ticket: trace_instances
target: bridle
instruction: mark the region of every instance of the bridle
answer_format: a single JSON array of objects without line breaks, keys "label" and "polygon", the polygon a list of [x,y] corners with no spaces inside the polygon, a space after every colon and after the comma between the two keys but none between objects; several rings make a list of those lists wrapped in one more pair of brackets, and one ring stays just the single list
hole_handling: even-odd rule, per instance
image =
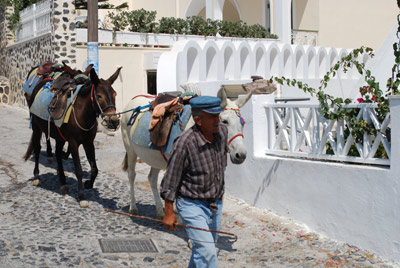
[{"label": "bridle", "polygon": [[[106,126],[106,124],[104,122],[104,117],[110,117],[115,114],[105,114],[104,112],[109,109],[114,108],[116,111],[116,109],[115,105],[107,105],[106,107],[102,108],[99,103],[97,97],[95,93],[95,88],[94,84],[92,84],[90,96],[91,100],[91,104],[93,109],[96,113],[96,117],[100,114],[103,119],[101,123],[101,125]],[[75,121],[80,129],[84,131],[89,131],[94,128],[94,127],[97,123],[97,119],[90,128],[85,128],[81,126],[77,120],[74,110],[74,106],[72,103],[72,109]],[[95,108],[95,106],[97,106],[100,112],[100,113],[97,112]],[[118,128],[114,130],[116,131]]]},{"label": "bridle", "polygon": [[103,113],[107,110],[113,108],[116,110],[116,109],[115,105],[107,105],[106,107],[102,108],[99,103],[97,97],[95,93],[95,88],[93,83],[91,90],[91,101],[92,107],[95,111],[95,104],[97,104],[98,109],[99,107],[100,114],[102,118],[105,116],[110,116],[112,115],[105,114]]},{"label": "bridle", "polygon": [[[233,110],[239,118],[241,125],[244,125],[245,123],[244,119],[242,118],[244,117],[241,117],[240,109],[238,108],[226,108],[223,110]],[[230,144],[235,138],[240,137],[244,138],[244,135],[241,133],[239,133],[231,137],[228,141],[228,145],[230,145]]]}]

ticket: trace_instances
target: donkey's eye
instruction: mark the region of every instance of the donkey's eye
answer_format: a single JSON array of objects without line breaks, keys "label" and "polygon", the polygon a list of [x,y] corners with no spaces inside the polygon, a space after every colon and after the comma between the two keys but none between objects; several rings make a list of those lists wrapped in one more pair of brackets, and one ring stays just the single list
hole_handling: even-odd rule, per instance
[{"label": "donkey's eye", "polygon": [[228,124],[228,121],[226,120],[222,120],[223,125],[224,124]]},{"label": "donkey's eye", "polygon": [[101,95],[96,95],[96,96],[99,100],[101,97]]}]

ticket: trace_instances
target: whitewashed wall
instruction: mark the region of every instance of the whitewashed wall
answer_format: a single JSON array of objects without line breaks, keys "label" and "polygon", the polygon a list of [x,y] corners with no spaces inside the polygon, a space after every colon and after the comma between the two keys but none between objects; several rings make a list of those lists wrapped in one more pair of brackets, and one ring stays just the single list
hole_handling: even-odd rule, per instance
[{"label": "whitewashed wall", "polygon": [[[247,158],[242,165],[234,165],[229,163],[226,175],[226,185],[227,193],[242,200],[254,206],[271,210],[281,215],[305,224],[311,229],[327,236],[359,247],[370,251],[386,259],[400,262],[400,215],[399,211],[400,201],[400,172],[399,165],[393,164],[389,168],[320,161],[315,161],[290,158],[267,156],[265,152],[268,143],[267,118],[263,103],[274,102],[272,95],[254,95],[250,101],[240,111],[246,122],[244,130],[245,143],[248,150]],[[392,140],[391,163],[399,163],[400,157],[400,98],[391,99]]]}]

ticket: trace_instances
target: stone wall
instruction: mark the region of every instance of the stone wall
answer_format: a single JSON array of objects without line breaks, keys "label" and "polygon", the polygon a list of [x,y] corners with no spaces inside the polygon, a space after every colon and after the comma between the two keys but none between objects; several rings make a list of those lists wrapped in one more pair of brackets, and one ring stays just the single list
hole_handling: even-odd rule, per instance
[{"label": "stone wall", "polygon": [[9,104],[15,104],[22,107],[26,106],[26,102],[23,93],[22,87],[30,70],[35,66],[44,61],[65,62],[73,68],[75,68],[76,62],[75,35],[75,9],[72,0],[52,0],[51,5],[53,9],[51,19],[53,21],[51,33],[43,35],[31,40],[14,44],[7,26],[7,21],[6,17],[0,25],[0,75],[9,79],[9,85],[8,94],[3,91],[0,102],[6,102]]},{"label": "stone wall", "polygon": [[76,39],[75,20],[76,14],[73,0],[53,0],[53,17],[53,28],[54,26],[53,35],[54,60],[60,63],[64,61],[70,66],[75,69],[76,65]]}]

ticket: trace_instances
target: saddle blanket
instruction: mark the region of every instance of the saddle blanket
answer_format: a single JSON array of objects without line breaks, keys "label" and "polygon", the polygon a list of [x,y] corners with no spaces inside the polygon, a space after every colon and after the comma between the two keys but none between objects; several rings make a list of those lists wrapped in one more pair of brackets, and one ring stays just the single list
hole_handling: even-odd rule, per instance
[{"label": "saddle blanket", "polygon": [[[23,87],[24,92],[28,93],[30,96],[32,93],[34,88],[35,88],[41,77],[36,75],[38,71],[39,68],[37,67],[31,72],[28,78]],[[58,78],[62,73],[63,72],[54,72],[56,73],[52,74],[50,78],[54,79],[54,80]]]},{"label": "saddle blanket", "polygon": [[[149,128],[149,123],[152,116],[151,112],[147,110],[141,117],[137,119],[138,121],[132,137],[132,142],[137,145],[155,150],[159,150],[159,148],[153,144],[150,139]],[[177,122],[173,122],[169,135],[167,143],[161,147],[161,151],[165,154],[169,155],[171,153],[174,141],[182,132],[180,125],[178,120]],[[180,118],[181,118],[182,126],[184,130],[191,116],[191,109],[190,105],[185,105]]]},{"label": "saddle blanket", "polygon": [[67,123],[69,118],[71,108],[70,105],[76,97],[81,89],[82,85],[78,85],[75,90],[72,97],[73,98],[69,97],[67,101],[66,109],[60,119],[54,120],[52,119],[50,114],[48,105],[49,105],[54,95],[54,93],[50,91],[50,87],[53,82],[49,82],[43,87],[40,90],[36,96],[29,110],[33,114],[44,120],[49,120],[50,117],[52,122],[54,122],[57,127],[61,127],[62,123]]}]

